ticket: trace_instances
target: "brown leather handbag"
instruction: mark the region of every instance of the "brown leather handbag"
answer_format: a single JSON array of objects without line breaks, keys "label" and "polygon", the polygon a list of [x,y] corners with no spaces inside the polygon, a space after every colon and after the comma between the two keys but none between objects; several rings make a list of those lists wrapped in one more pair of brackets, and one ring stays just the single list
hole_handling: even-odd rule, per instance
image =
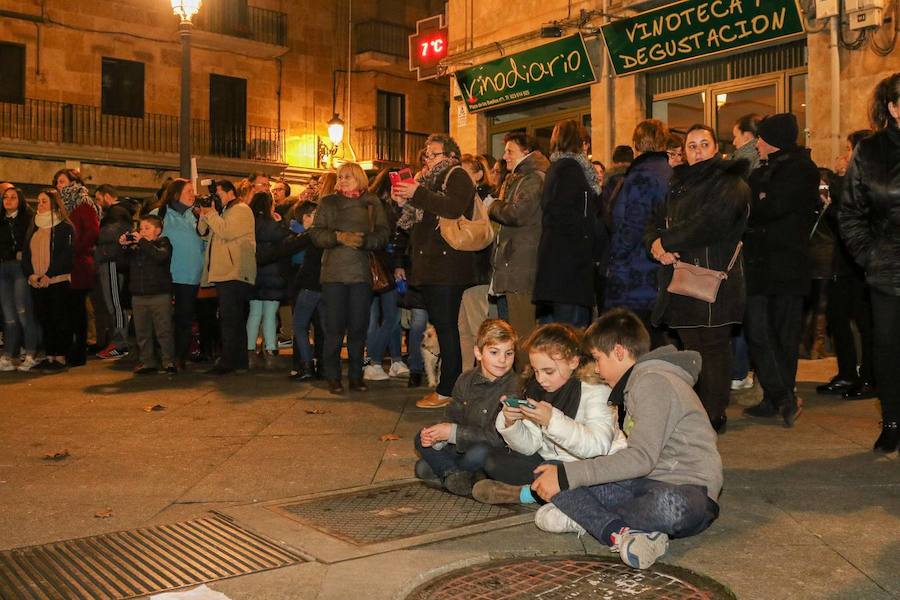
[{"label": "brown leather handbag", "polygon": [[[368,251],[368,258],[371,284],[371,288],[374,293],[379,294],[390,290],[395,286],[395,282],[386,265],[387,254],[381,250]],[[370,203],[367,207],[369,223],[369,231],[373,232],[375,227],[374,210],[374,206]]]},{"label": "brown leather handbag", "polygon": [[715,303],[720,285],[727,278],[737,259],[742,248],[742,242],[739,241],[726,271],[717,271],[681,261],[675,261],[672,280],[667,288],[667,292],[693,298],[710,303]]},{"label": "brown leather handbag", "polygon": [[[494,230],[491,224],[488,211],[476,191],[473,198],[473,216],[471,220],[463,216],[455,219],[439,217],[439,230],[442,237],[451,248],[460,251],[480,251],[489,246],[494,241]],[[446,193],[447,181],[453,170],[462,167],[454,166],[447,173],[442,188],[442,192]]]}]

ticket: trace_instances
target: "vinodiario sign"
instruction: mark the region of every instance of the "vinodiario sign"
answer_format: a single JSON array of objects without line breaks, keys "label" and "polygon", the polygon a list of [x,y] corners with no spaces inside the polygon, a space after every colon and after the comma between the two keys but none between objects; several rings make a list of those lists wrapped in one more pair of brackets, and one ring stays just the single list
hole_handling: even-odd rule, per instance
[{"label": "vinodiario sign", "polygon": [[579,33],[556,41],[470,68],[457,71],[455,76],[468,111],[473,112],[529,100],[548,94],[594,83],[596,79],[584,42]]},{"label": "vinodiario sign", "polygon": [[803,20],[795,0],[685,0],[607,24],[602,27],[602,34],[616,75],[623,75],[669,65],[686,60],[707,56],[753,45],[766,43],[804,33]]}]

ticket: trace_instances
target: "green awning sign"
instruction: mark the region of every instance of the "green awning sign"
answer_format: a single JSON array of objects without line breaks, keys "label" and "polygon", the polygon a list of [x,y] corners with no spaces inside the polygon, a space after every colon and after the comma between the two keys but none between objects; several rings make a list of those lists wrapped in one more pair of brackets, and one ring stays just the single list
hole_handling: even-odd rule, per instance
[{"label": "green awning sign", "polygon": [[526,101],[549,94],[594,83],[596,79],[584,42],[579,33],[562,39],[466,69],[456,71],[455,76],[468,111],[473,112]]},{"label": "green awning sign", "polygon": [[602,26],[602,34],[616,75],[625,75],[760,44],[804,33],[803,19],[795,0],[684,0]]}]

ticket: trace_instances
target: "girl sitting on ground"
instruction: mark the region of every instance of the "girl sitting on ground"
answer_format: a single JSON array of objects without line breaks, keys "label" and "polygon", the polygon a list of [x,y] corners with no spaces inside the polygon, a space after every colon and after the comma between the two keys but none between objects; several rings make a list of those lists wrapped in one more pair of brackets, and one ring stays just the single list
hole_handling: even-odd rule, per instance
[{"label": "girl sitting on ground", "polygon": [[502,410],[496,419],[496,428],[510,448],[492,449],[486,457],[484,469],[489,478],[475,483],[472,494],[475,499],[490,504],[543,502],[530,492],[535,468],[544,463],[564,463],[609,454],[624,447],[626,443],[612,408],[607,403],[611,388],[589,376],[587,368],[579,371],[582,359],[581,334],[570,325],[555,323],[541,326],[525,341],[524,350],[528,353],[531,371],[523,396],[528,403],[510,406],[506,397],[502,398]]}]

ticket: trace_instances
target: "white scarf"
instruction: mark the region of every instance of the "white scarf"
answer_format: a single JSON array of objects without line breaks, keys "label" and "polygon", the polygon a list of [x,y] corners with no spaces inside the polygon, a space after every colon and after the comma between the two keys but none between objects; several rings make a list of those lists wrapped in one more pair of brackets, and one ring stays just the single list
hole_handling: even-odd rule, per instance
[{"label": "white scarf", "polygon": [[52,210],[42,213],[37,213],[35,216],[35,225],[40,228],[50,228],[59,223],[59,219],[54,219],[54,215]]}]

